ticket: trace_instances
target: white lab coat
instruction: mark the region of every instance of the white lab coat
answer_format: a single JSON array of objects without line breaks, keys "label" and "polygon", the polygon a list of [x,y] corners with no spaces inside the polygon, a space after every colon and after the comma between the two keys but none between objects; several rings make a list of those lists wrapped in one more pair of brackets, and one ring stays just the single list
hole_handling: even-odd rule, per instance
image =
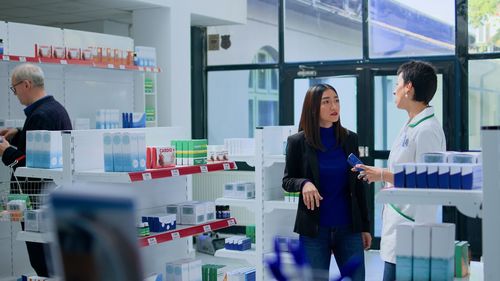
[{"label": "white lab coat", "polygon": [[[446,142],[444,132],[438,120],[433,116],[434,112],[433,107],[428,107],[404,125],[391,148],[388,163],[389,171],[394,172],[394,165],[398,163],[416,162],[420,162],[422,154],[428,152],[446,151]],[[397,212],[393,207],[397,208],[405,215],[412,218],[417,222],[424,223],[429,223],[436,222],[438,206],[426,205],[409,205],[385,204],[383,211],[382,231],[380,247],[380,252],[382,260],[392,263],[396,262],[395,252],[396,242],[396,226],[403,222],[410,221]],[[388,183],[386,187],[392,186]]]}]

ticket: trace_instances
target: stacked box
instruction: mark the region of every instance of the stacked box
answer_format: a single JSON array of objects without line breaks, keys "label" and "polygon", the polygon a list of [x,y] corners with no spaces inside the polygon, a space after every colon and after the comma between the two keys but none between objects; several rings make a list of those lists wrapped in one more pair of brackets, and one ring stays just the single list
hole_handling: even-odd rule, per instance
[{"label": "stacked box", "polygon": [[189,259],[183,259],[166,264],[166,280],[181,281],[202,281],[202,269],[201,260]]},{"label": "stacked box", "polygon": [[231,236],[233,237],[226,238],[225,241],[225,249],[242,251],[247,250],[251,248],[251,239],[245,236]]},{"label": "stacked box", "polygon": [[154,214],[156,215],[152,215],[142,216],[142,222],[148,222],[150,231],[155,232],[163,232],[171,230],[176,229],[176,216],[172,214]]},{"label": "stacked box", "polygon": [[405,165],[403,164],[395,164],[394,169],[394,186],[397,187],[405,187]]},{"label": "stacked box", "polygon": [[413,223],[402,223],[397,226],[396,233],[396,280],[403,281],[411,281],[413,276]]},{"label": "stacked box", "polygon": [[206,221],[205,215],[206,213],[206,207],[205,203],[201,202],[194,201],[190,201],[190,202],[183,203],[181,206],[181,220],[183,225],[195,225],[203,223]]},{"label": "stacked box", "polygon": [[413,277],[413,281],[426,281],[430,279],[430,266],[431,244],[431,226],[423,224],[416,224],[413,228],[413,268],[412,273]]},{"label": "stacked box", "polygon": [[137,225],[137,233],[139,237],[149,236],[150,235],[150,231],[148,222],[142,222]]},{"label": "stacked box", "polygon": [[454,267],[455,245],[454,241],[455,233],[455,224],[444,223],[442,224],[438,224],[432,225],[431,236],[431,281],[452,281],[454,276]]},{"label": "stacked box", "polygon": [[250,238],[252,243],[255,243],[255,225],[247,225],[245,228],[245,235]]},{"label": "stacked box", "polygon": [[469,248],[469,243],[466,241],[456,241],[455,244],[455,277],[460,278],[462,278],[468,276],[470,272]]},{"label": "stacked box", "polygon": [[202,265],[202,280],[205,281],[222,281],[224,278],[225,272],[221,269],[226,266],[224,265],[210,264],[204,264],[206,265]]}]

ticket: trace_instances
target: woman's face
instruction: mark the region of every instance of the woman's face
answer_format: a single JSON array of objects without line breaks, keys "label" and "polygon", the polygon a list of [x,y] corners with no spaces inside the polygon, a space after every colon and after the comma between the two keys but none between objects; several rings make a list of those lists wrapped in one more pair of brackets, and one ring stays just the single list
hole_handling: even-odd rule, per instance
[{"label": "woman's face", "polygon": [[320,117],[319,115],[320,123],[320,127],[328,128],[332,126],[332,123],[337,122],[340,116],[340,104],[338,96],[332,89],[328,89],[323,92],[321,101],[320,110]]},{"label": "woman's face", "polygon": [[395,101],[397,108],[402,109],[406,109],[408,104],[411,100],[411,97],[408,89],[409,85],[405,83],[401,72],[398,76],[397,83],[396,87],[394,91]]}]

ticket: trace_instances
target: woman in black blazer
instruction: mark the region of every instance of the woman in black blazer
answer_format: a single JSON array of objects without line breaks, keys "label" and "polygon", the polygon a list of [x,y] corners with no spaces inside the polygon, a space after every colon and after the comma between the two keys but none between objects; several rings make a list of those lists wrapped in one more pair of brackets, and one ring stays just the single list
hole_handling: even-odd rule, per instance
[{"label": "woman in black blazer", "polygon": [[308,260],[313,270],[314,280],[328,280],[328,272],[332,252],[342,273],[345,274],[344,265],[352,258],[360,258],[362,262],[353,275],[351,280],[364,280],[364,249],[368,249],[371,243],[370,226],[364,184],[357,180],[357,174],[351,171],[346,161],[347,157],[351,152],[358,156],[358,139],[356,134],[342,127],[340,120],[340,105],[337,91],[331,86],[327,84],[313,85],[307,92],[304,101],[298,133],[293,135],[288,138],[286,162],[282,186],[287,192],[300,192],[300,196],[294,229],[300,236],[300,241],[304,246]]}]

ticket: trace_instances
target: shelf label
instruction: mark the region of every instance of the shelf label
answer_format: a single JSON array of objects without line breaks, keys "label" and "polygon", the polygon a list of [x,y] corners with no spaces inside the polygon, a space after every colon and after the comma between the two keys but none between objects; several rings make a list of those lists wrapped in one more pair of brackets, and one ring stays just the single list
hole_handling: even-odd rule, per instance
[{"label": "shelf label", "polygon": [[147,67],[146,66],[146,70],[147,72],[151,72],[151,68]]},{"label": "shelf label", "polygon": [[211,226],[209,225],[204,225],[203,227],[203,231],[206,232],[210,232],[211,230]]},{"label": "shelf label", "polygon": [[148,245],[156,245],[157,243],[157,241],[155,237],[150,237],[152,238],[148,238]]},{"label": "shelf label", "polygon": [[123,65],[119,65],[119,69],[124,70],[127,68]]},{"label": "shelf label", "polygon": [[234,220],[235,219],[231,219],[227,221],[228,225],[228,226],[232,226],[236,224]]},{"label": "shelf label", "polygon": [[140,66],[138,68],[139,71],[144,71],[144,67]]},{"label": "shelf label", "polygon": [[4,61],[10,61],[10,57],[6,55],[4,55],[3,58]]},{"label": "shelf label", "polygon": [[113,69],[114,67],[114,65],[112,64],[108,64],[107,66],[108,68]]},{"label": "shelf label", "polygon": [[224,170],[230,170],[230,164],[228,163],[223,163],[223,166]]},{"label": "shelf label", "polygon": [[144,173],[143,172],[142,177],[144,181],[148,180],[151,180],[152,178],[152,177],[151,173],[147,172],[149,173]]},{"label": "shelf label", "polygon": [[26,57],[19,57],[19,61],[22,62],[26,62]]},{"label": "shelf label", "polygon": [[171,234],[172,240],[180,239],[180,235],[179,232],[172,232]]},{"label": "shelf label", "polygon": [[207,173],[208,171],[208,170],[207,166],[201,165],[203,166],[200,166],[201,173]]},{"label": "shelf label", "polygon": [[68,64],[67,60],[60,60],[60,64],[65,65],[67,65]]},{"label": "shelf label", "polygon": [[171,174],[173,177],[181,175],[180,174],[178,169],[172,169],[171,172]]}]

